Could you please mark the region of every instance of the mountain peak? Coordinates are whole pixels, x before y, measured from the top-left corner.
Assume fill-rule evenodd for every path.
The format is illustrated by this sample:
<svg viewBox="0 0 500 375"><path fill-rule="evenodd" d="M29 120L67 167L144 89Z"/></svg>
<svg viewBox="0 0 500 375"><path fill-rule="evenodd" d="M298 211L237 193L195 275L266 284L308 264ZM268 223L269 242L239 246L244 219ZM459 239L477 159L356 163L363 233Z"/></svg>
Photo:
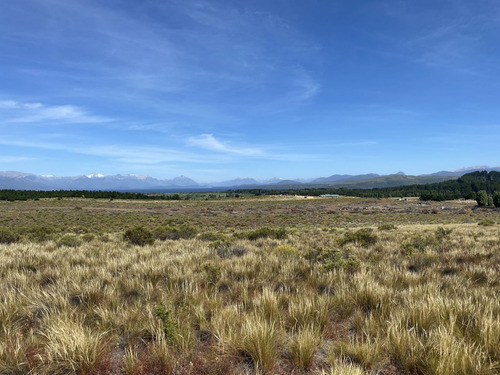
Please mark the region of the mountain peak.
<svg viewBox="0 0 500 375"><path fill-rule="evenodd" d="M88 178L101 178L105 177L104 175L97 173L93 173L85 176Z"/></svg>

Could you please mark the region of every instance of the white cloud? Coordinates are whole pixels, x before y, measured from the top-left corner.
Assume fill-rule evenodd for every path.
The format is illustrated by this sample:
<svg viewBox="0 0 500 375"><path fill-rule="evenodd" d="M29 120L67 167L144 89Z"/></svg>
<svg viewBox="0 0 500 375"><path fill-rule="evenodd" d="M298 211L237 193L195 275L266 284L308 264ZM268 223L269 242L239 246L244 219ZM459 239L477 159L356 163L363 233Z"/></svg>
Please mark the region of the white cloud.
<svg viewBox="0 0 500 375"><path fill-rule="evenodd" d="M148 165L174 162L183 163L220 163L228 160L223 156L210 156L190 153L170 148L151 145L139 145L135 146L106 144L86 146L79 144L47 142L39 141L23 141L4 138L0 140L0 144L4 145L31 148L35 148L53 151L61 151L84 155L101 157L126 164L133 163Z"/></svg>
<svg viewBox="0 0 500 375"><path fill-rule="evenodd" d="M10 100L0 101L0 110L6 110L7 114L4 119L5 122L16 123L44 123L49 121L61 123L99 123L112 121L112 119L92 115L80 107L69 105L47 106L40 103L19 102Z"/></svg>
<svg viewBox="0 0 500 375"><path fill-rule="evenodd" d="M188 143L193 146L199 147L207 150L212 151L223 153L235 154L245 156L263 157L267 154L262 150L258 148L252 148L234 145L231 145L226 142L222 142L217 139L211 134L203 134L197 137L192 137L188 138Z"/></svg>
<svg viewBox="0 0 500 375"><path fill-rule="evenodd" d="M3 100L5 101L0 101L0 109L18 109L35 110L43 107L43 105L39 103L22 103L17 101L9 100Z"/></svg>
<svg viewBox="0 0 500 375"><path fill-rule="evenodd" d="M264 12L252 12L252 7L242 6L233 3L174 1L138 2L132 14L103 2L73 2L54 0L33 0L33 10L29 7L29 13L40 11L40 19L48 16L52 27L46 29L44 24L35 24L18 30L4 29L5 33L14 33L16 39L44 49L46 63L43 69L29 69L33 79L44 80L56 85L50 89L65 91L78 85L81 95L126 99L133 94L134 100L151 106L160 101L164 112L175 113L187 105L194 106L206 103L202 117L214 118L213 107L227 115L232 115L231 106L238 107L243 100L249 108L273 102L268 108L280 107L284 110L295 108L297 101L309 100L318 93L319 84L307 66L319 61L317 45L284 18ZM230 93L237 93L241 101L219 100L225 95L236 97ZM61 61L52 61L52 49L62 56ZM164 17L172 22L158 23L159 17ZM168 100L158 100L159 95L169 95ZM71 42L71 54L63 54ZM75 39L68 40L65 35L79 35ZM63 80L57 77L63 73Z"/></svg>

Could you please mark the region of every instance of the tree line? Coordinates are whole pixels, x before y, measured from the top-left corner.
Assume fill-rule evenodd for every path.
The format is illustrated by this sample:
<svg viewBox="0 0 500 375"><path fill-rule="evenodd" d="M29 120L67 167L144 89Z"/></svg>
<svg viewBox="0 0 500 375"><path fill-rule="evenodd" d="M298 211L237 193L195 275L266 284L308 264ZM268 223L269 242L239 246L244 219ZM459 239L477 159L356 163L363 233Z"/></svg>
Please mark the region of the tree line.
<svg viewBox="0 0 500 375"><path fill-rule="evenodd" d="M429 184L411 185L368 189L356 189L328 187L316 188L310 188L304 187L275 190L267 189L243 189L237 190L234 192L256 195L287 195L292 194L314 196L319 196L325 194L337 194L347 196L374 198L407 197L418 197L422 200L427 201L440 201L458 199L471 199L478 200L478 205L482 206L493 205L500 206L500 172L495 172L479 171L466 174L456 180L450 180L442 182Z"/></svg>
<svg viewBox="0 0 500 375"><path fill-rule="evenodd" d="M102 191L72 190L43 191L31 190L20 190L6 189L4 190L0 190L0 200L9 201L17 201L36 200L44 198L80 198L103 199L117 199L140 200L180 200L181 198L179 194L148 194L132 192Z"/></svg>

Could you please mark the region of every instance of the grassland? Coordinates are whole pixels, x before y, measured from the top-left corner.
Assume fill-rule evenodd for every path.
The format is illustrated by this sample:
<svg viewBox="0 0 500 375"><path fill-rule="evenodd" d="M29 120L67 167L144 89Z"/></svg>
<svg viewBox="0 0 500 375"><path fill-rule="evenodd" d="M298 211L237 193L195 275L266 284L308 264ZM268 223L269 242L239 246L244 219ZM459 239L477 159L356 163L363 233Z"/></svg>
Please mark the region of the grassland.
<svg viewBox="0 0 500 375"><path fill-rule="evenodd" d="M206 201L134 201L79 199L45 199L23 202L0 202L0 311L0 374L481 374L500 374L500 210L475 208L472 200L421 204L416 200L340 198L262 197ZM123 237L127 229L139 227L156 238L150 246L133 245Z"/></svg>

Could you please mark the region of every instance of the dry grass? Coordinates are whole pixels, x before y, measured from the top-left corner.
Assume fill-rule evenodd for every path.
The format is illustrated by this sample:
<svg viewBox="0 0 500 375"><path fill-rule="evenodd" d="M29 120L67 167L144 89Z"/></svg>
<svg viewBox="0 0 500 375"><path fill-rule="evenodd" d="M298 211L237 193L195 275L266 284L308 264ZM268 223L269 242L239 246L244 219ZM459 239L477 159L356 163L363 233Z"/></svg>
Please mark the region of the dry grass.
<svg viewBox="0 0 500 375"><path fill-rule="evenodd" d="M60 228L43 241L21 234L16 243L0 244L0 374L253 374L498 374L500 370L500 271L500 226L477 226L485 215L500 223L499 211L472 211L462 203L456 203L457 211L435 214L407 212L412 225L402 225L397 219L405 215L394 202L388 202L396 208L385 215L372 207L367 214L356 213L367 201L295 200L266 199L242 201L117 203L100 201L79 211L86 222L114 215L109 226L99 225L101 234L91 237L73 227L78 216L71 210L66 218L59 210L71 200L13 203L3 214L1 221L7 231L17 231L21 223L28 234L32 214L41 216L35 225L50 224ZM152 229L166 224L161 213L179 209L185 222L198 228L198 238L156 241L152 245L136 246L123 241L123 234L133 220L127 218L120 227L120 220L130 213L135 223ZM246 237L263 216L262 226L276 228L286 223L286 237ZM239 220L228 222L233 210L252 209L251 221L238 228ZM310 223L306 223L311 208L321 209ZM372 231L358 232L361 222L370 223ZM344 215L342 227L330 225ZM222 216L211 227L208 217ZM351 212L336 214L347 204ZM363 241L367 232L375 240ZM42 213L31 213L33 207ZM213 216L197 216L204 212ZM46 208L53 204L53 213Z"/></svg>

